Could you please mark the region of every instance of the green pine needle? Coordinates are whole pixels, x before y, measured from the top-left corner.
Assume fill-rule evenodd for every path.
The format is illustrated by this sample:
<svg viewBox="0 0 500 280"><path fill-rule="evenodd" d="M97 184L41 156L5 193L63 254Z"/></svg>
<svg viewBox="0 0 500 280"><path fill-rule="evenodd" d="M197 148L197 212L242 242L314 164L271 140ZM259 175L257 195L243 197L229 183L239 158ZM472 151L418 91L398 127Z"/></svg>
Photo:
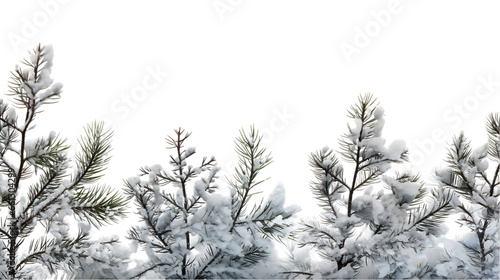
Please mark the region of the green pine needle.
<svg viewBox="0 0 500 280"><path fill-rule="evenodd" d="M113 191L111 187L107 186L103 186L95 185L97 186L88 187L79 189L74 201L72 208L75 214L81 219L86 219L88 222L97 227L117 222L119 218L123 218L126 214L126 208L128 200L117 191Z"/></svg>
<svg viewBox="0 0 500 280"><path fill-rule="evenodd" d="M500 114L498 113L494 113L496 114L491 113L488 117L487 122L488 144L488 153L492 158L493 159L500 160Z"/></svg>
<svg viewBox="0 0 500 280"><path fill-rule="evenodd" d="M444 191L441 193L437 191L432 191L432 199L433 203L429 204L425 202L417 206L409 208L408 215L407 228L402 232L415 228L419 231L434 233L440 227L453 211L451 201L453 197L453 193L449 191Z"/></svg>
<svg viewBox="0 0 500 280"><path fill-rule="evenodd" d="M256 129L252 125L248 134L242 129L239 137L235 139L236 151L239 157L239 162L237 167L235 167L235 173L233 176L233 180L228 180L229 185L236 190L238 196L238 200L234 201L236 210L233 216L234 218L234 225L236 223L240 216L244 215L247 204L251 197L257 193L251 191L257 186L268 179L256 180L259 173L272 162L272 157L266 150L260 146L262 137Z"/></svg>
<svg viewBox="0 0 500 280"><path fill-rule="evenodd" d="M104 130L104 122L94 122L85 128L85 136L81 137L79 140L81 151L75 156L76 160L77 170L73 180L73 186L79 186L85 184L91 184L103 177L106 166L110 160L109 152L111 151L111 146L110 144L113 133L109 130Z"/></svg>

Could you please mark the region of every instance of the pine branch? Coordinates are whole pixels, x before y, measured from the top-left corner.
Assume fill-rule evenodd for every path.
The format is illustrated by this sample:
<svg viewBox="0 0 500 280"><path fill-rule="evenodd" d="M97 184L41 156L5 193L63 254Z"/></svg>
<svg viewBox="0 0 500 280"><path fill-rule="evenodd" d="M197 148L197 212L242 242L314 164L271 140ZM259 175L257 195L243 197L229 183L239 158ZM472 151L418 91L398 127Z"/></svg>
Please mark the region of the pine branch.
<svg viewBox="0 0 500 280"><path fill-rule="evenodd" d="M45 60L46 51L51 53L51 48L47 49L39 44L38 49L34 49L32 63L28 65L33 71L24 72L19 66L12 75L9 95L14 96L15 101L20 108L26 109L25 121L23 127L18 129L20 133L19 166L16 175L13 188L15 193L10 199L15 203L21 180L29 177L31 173L29 170L29 166L25 166L27 159L25 155L25 149L27 136L27 132L35 116L37 108L41 105L37 101L37 94L51 85L52 81L49 76L50 72L50 67L52 66L51 57ZM16 269L13 263L16 259L19 229L11 231L9 251L10 257L9 270L9 274L12 278L16 276ZM11 209L10 214L10 218L15 222L18 218L15 209ZM53 93L59 94L60 90L60 85L58 89L54 89Z"/></svg>
<svg viewBox="0 0 500 280"><path fill-rule="evenodd" d="M158 240L162 245L158 247L163 251L171 253L170 245L167 238L163 237L165 233L157 229L157 223L159 214L154 211L154 208L148 207L148 202L152 200L153 194L149 192L142 193L137 190L135 190L133 186L126 182L127 185L135 195L136 201L139 205L140 209L144 209L144 214L141 214L141 220L146 223L148 230L153 237ZM137 229L133 228L129 232L129 239L137 240L142 243L145 243L142 238Z"/></svg>
<svg viewBox="0 0 500 280"><path fill-rule="evenodd" d="M50 194L58 188L66 176L65 172L67 159L65 156L59 156L58 160L54 160L54 165L51 166L47 164L43 171L42 175L40 176L39 181L35 184L30 186L28 196L28 203L25 209L29 209L45 199Z"/></svg>
<svg viewBox="0 0 500 280"><path fill-rule="evenodd" d="M346 161L355 163L359 163L361 150L358 147L360 141L364 139L370 139L373 135L373 130L375 120L373 117L373 113L376 107L377 100L373 97L372 93L358 96L358 101L355 105L351 105L347 115L350 118L354 120L360 120L359 127L355 127L356 131L348 124L348 133L343 135L340 141L341 154Z"/></svg>
<svg viewBox="0 0 500 280"><path fill-rule="evenodd" d="M126 210L127 200L117 191L113 191L110 187L97 185L89 188L83 188L79 190L73 201L72 209L77 216L81 219L85 219L94 226L98 228L106 224L109 224L117 222L119 218L123 218L126 214Z"/></svg>
<svg viewBox="0 0 500 280"><path fill-rule="evenodd" d="M203 203L202 201L203 197L196 188L197 188L196 183L198 183L202 186L204 194L205 193L211 193L215 191L218 187L219 186L215 184L211 184L216 180L217 176L218 169L213 170L207 169L210 170L210 174L205 178L200 179L200 181L196 182L195 185L195 193L191 199L189 199L189 202L186 210L188 213L192 209L200 208ZM211 162L210 167L211 168L216 163L212 163ZM213 162L215 162L215 160L213 157ZM205 158L203 161L205 162ZM202 166L204 166L203 164L202 162ZM204 165L207 166L209 165ZM205 168L207 167L202 167Z"/></svg>
<svg viewBox="0 0 500 280"><path fill-rule="evenodd" d="M34 217L40 214L33 214L38 211L37 206L39 205L43 205L44 201L51 195L58 190L64 177L66 177L65 171L67 158L61 156L61 161L51 168L48 167L43 169L43 172L36 184L30 186L28 196L28 204L22 209L20 218L21 224L19 235L21 237L25 237L33 231L35 224L33 223L34 219L28 217Z"/></svg>
<svg viewBox="0 0 500 280"><path fill-rule="evenodd" d="M17 116L15 112L14 108L10 108L8 104L3 102L3 100L0 100L0 127L2 127L2 133L4 133L4 129L3 128L4 126L10 129L14 132L18 134L22 132L22 130L18 127L17 122ZM9 147L6 144L5 148Z"/></svg>
<svg viewBox="0 0 500 280"><path fill-rule="evenodd" d="M221 251L219 250L214 250L214 247L210 244L209 244L205 251L203 255L198 258L197 268L198 267L203 267L202 270L198 269L193 271L195 276L194 279L207 279L211 278L211 275L206 275L205 271L218 257L221 253ZM205 264L205 266L202 265Z"/></svg>
<svg viewBox="0 0 500 280"><path fill-rule="evenodd" d="M39 46L31 52L28 53L35 59L29 61L25 59L21 62L34 71L31 71L26 72L18 66L15 71L11 73L12 75L9 88L11 93L7 94L14 97L14 101L18 108L25 108L30 109L32 102L32 98L35 94L33 87L29 82L38 82L40 74L45 65L49 67L52 65L47 65L48 61L45 60L44 55L45 47L42 47L39 43Z"/></svg>
<svg viewBox="0 0 500 280"><path fill-rule="evenodd" d="M376 183L377 183L379 178L382 173L379 169L372 169L368 170L364 170L358 173L358 179L359 183L358 183L351 188L355 191L365 186L367 186Z"/></svg>
<svg viewBox="0 0 500 280"><path fill-rule="evenodd" d="M495 188L498 184L498 178L500 170L500 163L496 166L492 180L487 177L486 172L487 166L486 157L489 156L494 162L499 160L500 134L500 114L489 114L486 128L488 133L488 145L477 150L473 154L469 143L462 132L459 137L454 138L453 144L450 149L447 161L449 165L447 170L440 172L436 172L439 182L444 186L449 188L459 194L460 198L464 198L468 204L459 201L455 206L456 210L462 213L459 223L468 227L477 236L477 244L472 245L461 242L463 246L467 251L470 263L481 271L480 276L489 278L491 275L485 274L488 266L487 260L492 248L498 248L497 244L487 249L488 240L493 237L487 231L494 218L495 213L498 213L498 202L496 199ZM472 275L477 276L474 272L468 272Z"/></svg>
<svg viewBox="0 0 500 280"><path fill-rule="evenodd" d="M235 139L236 149L239 159L238 165L235 169L235 173L232 180L227 179L228 183L232 189L236 191L237 196L233 196L231 213L232 219L232 224L229 230L231 234L235 229L236 225L240 224L240 218L245 215L245 209L248 202L255 193L250 192L256 187L269 178L258 181L257 177L260 172L272 162L271 154L266 152L266 149L260 147L262 136L255 129L252 125L248 134L242 128L240 131L240 136ZM196 274L195 279L200 279L208 268L222 255L222 250L219 249L212 257ZM255 214L259 207L254 208L249 215ZM265 225L260 231L270 235L265 230L264 231ZM270 229L272 231L277 229Z"/></svg>
<svg viewBox="0 0 500 280"><path fill-rule="evenodd" d="M66 139L60 139L58 135L51 134L48 138L49 139L39 138L32 147L28 147L25 158L26 162L35 167L35 173L38 168L53 168L62 162L66 161L65 151L70 147L65 145Z"/></svg>
<svg viewBox="0 0 500 280"><path fill-rule="evenodd" d="M233 217L233 223L230 230L232 232L238 220L243 213L249 199L254 195L251 191L258 185L268 179L268 178L258 181L256 179L261 170L267 166L272 162L272 158L270 154L266 153L266 149L260 147L262 137L255 129L253 125L247 135L244 130L240 130L240 137L236 138L235 142L236 146L236 151L239 157L239 162L238 167L236 167L233 181L228 180L229 185L236 190L240 198L238 202L237 209Z"/></svg>
<svg viewBox="0 0 500 280"><path fill-rule="evenodd" d="M285 225L278 224L273 222L278 216L282 216L283 219L288 219L292 215L282 212L283 211L276 212L273 206L273 202L269 200L266 204L262 200L261 203L254 206L252 210L249 218L251 222L260 225L257 229L263 236L265 238L271 238L281 242L284 235L283 230L285 229ZM244 221L242 222L237 222L236 225L246 224L248 222Z"/></svg>
<svg viewBox="0 0 500 280"><path fill-rule="evenodd" d="M184 206L183 204L184 219L184 223L187 224L188 222L187 212L188 204L188 200L186 187L186 183L190 178L183 171L184 160L193 153L189 154L185 151L181 151L184 142L192 133L186 133L183 137L184 131L180 128L175 131L177 138L175 141L172 137L170 140L177 152L177 161L172 156L173 163L171 164L175 166L174 172L177 171L177 175L180 181L183 197ZM182 266L182 274L183 276L187 275L187 268L189 265L187 257L187 253L185 253L183 257ZM191 246L190 236L190 232L186 230L185 234L186 248L188 252L192 249ZM185 154L183 159L182 154Z"/></svg>
<svg viewBox="0 0 500 280"><path fill-rule="evenodd" d="M174 130L176 136L167 138L167 148L176 151L170 157L170 164L172 168L172 173L165 171L158 165L151 167L142 167L140 176L146 176L148 181L142 184L138 178L126 181L128 197L134 197L139 205L141 218L154 241L144 237L143 228L139 227L133 228L129 233L129 238L149 246L157 253L166 253L171 254L180 252L173 252L171 246L179 238L184 240L185 244L181 250L182 259L180 263L181 274L177 277L191 277L193 264L197 261L199 257L191 257L189 252L194 249L191 243L191 229L182 230L182 237L176 233L170 236L172 229L169 224L175 220L187 226L190 218L205 202L207 198L206 194L212 193L219 187L214 183L218 170L215 158L204 157L199 165L195 167L188 165L188 159L195 154L195 148L185 148L184 146L191 133L187 133L182 128ZM198 177L205 171L210 171L208 177L203 177L196 181L192 193L189 182ZM160 188L172 184L174 188L179 188L179 193L167 192Z"/></svg>
<svg viewBox="0 0 500 280"><path fill-rule="evenodd" d="M496 187L500 185L500 162L497 166L497 167L493 176L493 179L490 185L490 191L489 195L492 196L494 196L494 191L495 187ZM498 196L498 195L499 194L495 195Z"/></svg>
<svg viewBox="0 0 500 280"><path fill-rule="evenodd" d="M454 138L452 146L448 151L448 157L446 161L449 165L451 177L451 184L450 186L463 195L468 198L470 198L475 190L474 187L467 176L464 172L464 167L467 166L472 152L471 145L463 133L462 132L459 136Z"/></svg>
<svg viewBox="0 0 500 280"><path fill-rule="evenodd" d="M109 143L113 132L107 131L103 131L103 123L95 123L88 125L85 129L86 136L81 138L79 141L82 151L74 157L77 159L77 169L74 177L72 177L70 184L59 188L59 192L51 196L51 200L44 202L34 211L20 221L20 226L21 230L29 226L34 218L38 217L52 205L56 203L60 198L64 194L68 191L74 189L75 187L81 189L81 185L95 182L103 176L102 172L106 169L106 164L110 161L110 156L108 154L111 148Z"/></svg>
<svg viewBox="0 0 500 280"><path fill-rule="evenodd" d="M404 173L398 173L397 171L396 176L396 180L402 183L408 182L421 184L419 190L418 188L418 193L415 197L410 203L409 207L412 208L418 207L418 206L423 204L426 203L425 199L429 194L429 190L425 187L424 186L424 182L421 181L421 179L420 174Z"/></svg>
<svg viewBox="0 0 500 280"><path fill-rule="evenodd" d="M310 221L310 222L303 221L301 224L303 227L299 230L303 232L308 232L312 237L318 239L315 241L310 241L307 243L301 244L304 246L308 244L319 244L321 238L322 239L327 239L330 241L329 242L333 243L333 246L337 246L337 245L342 242L336 237L334 237L334 233L330 232L329 233L330 229L328 227L322 226L314 221Z"/></svg>
<svg viewBox="0 0 500 280"><path fill-rule="evenodd" d="M348 111L348 117L352 119L356 122L356 127L352 127L348 124L348 133L343 135L342 139L340 140L341 152L342 157L347 161L355 164L354 171L351 184L348 188L349 192L347 200L347 214L349 218L352 214L352 202L355 191L366 184L375 182L380 174L377 167L373 168L372 165L379 164L385 162L392 162L391 160L383 158L377 153L369 153L363 145L361 145L362 141L367 141L377 136L375 129L377 119L374 114L378 104L376 98L371 94L367 94L358 96L358 102L350 107ZM359 174L364 174L364 179L357 185ZM366 174L363 172L368 171ZM396 163L398 160L394 160Z"/></svg>
<svg viewBox="0 0 500 280"><path fill-rule="evenodd" d="M344 182L343 175L343 169L338 160L331 149L323 149L310 156L309 163L312 168L316 178L316 182L312 182L310 186L315 198L319 200L319 205L327 211L331 211L335 217L337 215L337 210L334 204L336 200L340 197L340 195L348 189L348 185Z"/></svg>
<svg viewBox="0 0 500 280"><path fill-rule="evenodd" d="M54 239L49 239L45 236L43 236L38 239L34 240L31 241L29 247L29 252L27 256L18 263L16 269L20 270L21 269L22 269L25 264L35 263L37 261L42 261L41 256L46 253L46 250L50 247L54 246L56 243Z"/></svg>
<svg viewBox="0 0 500 280"><path fill-rule="evenodd" d="M488 117L487 123L488 143L488 153L492 158L498 160L496 161L500 161L500 114L498 113L494 113L496 114L491 113Z"/></svg>
<svg viewBox="0 0 500 280"><path fill-rule="evenodd" d="M431 233L436 231L437 229L451 213L453 209L451 202L453 196L453 192L446 191L443 193L432 192L434 204L429 208L428 204L419 205L419 206L409 209L407 227L397 234L408 231L415 227L419 231L429 232Z"/></svg>
<svg viewBox="0 0 500 280"><path fill-rule="evenodd" d="M81 185L100 178L95 174L103 170L102 165L107 163L106 154L109 147L107 132L96 132L80 142L84 148L95 148L93 137L100 133L103 138L98 148L84 151L77 156L77 165L81 168L72 184L64 181L66 175L65 171L69 162L65 154L68 147L58 134L52 133L47 138L43 137L32 140L28 138L28 133L34 126L35 116L41 112L42 105L54 103L60 98L62 84L54 84L50 76L53 54L51 46L38 46L31 54L30 58L22 61L23 68L18 66L12 72L8 95L12 97L14 106L24 110L24 117L19 125L15 110L0 101L0 171L14 173L14 195L10 194L8 202L14 205L8 215L12 224L16 225L8 230L0 229L0 235L10 240L5 250L8 254L8 273L10 277L29 277L28 273L22 271L26 264L39 263L47 267L53 274L57 268L61 268L61 263L72 265L81 255L82 250L87 249L94 243L86 241L86 234L80 232L76 238L71 238L67 231L68 224L63 219L68 212L59 212L75 194L71 190L75 187L84 193L88 203L98 202L100 207L108 206L113 211L116 203L124 205L124 200L111 202L118 197L108 192L95 193L98 195L110 195L93 201L90 195L83 190ZM49 239L45 236L32 240L26 255L18 256L17 251L35 227L38 221L48 230L53 228L55 239ZM27 190L21 190L21 182L25 179L37 179ZM16 156L18 160L11 161L10 154ZM97 130L98 124L86 131ZM38 178L31 178L40 171L42 171ZM114 220L113 214L105 219ZM63 227L50 227L55 223ZM14 206L20 200L20 208ZM6 224L2 222L2 228L6 228ZM101 163L101 167L94 168Z"/></svg>
<svg viewBox="0 0 500 280"><path fill-rule="evenodd" d="M302 245L313 245L322 258L330 260L336 264L335 272L349 266L355 270L357 265L361 261L361 257L350 252L351 240L357 239L354 235L355 229L364 226L371 228L375 234L390 230L395 225L385 221L375 222L378 218L389 219L377 214L380 209L379 204L375 210L374 201L384 199L384 202L396 201L389 196L380 194L374 195L368 191L359 200L355 199L355 192L378 183L381 175L388 171L392 163L402 163L408 160L408 152L400 141L385 147L385 140L381 137L384 121L382 108L378 106L377 100L370 94L358 96L358 101L349 108L347 116L353 121L347 125L348 132L343 134L339 142L340 147L339 154L347 162L353 164L353 172L348 183L344 176L344 169L330 149L326 148L311 155L309 162L317 179L311 184L311 188L320 205L326 211L322 217L324 227L309 223L301 222L304 227L300 230L307 232L307 237L302 236ZM411 193L405 199L414 200ZM402 177L397 179L402 181L410 179ZM346 190L348 195L342 195ZM339 208L345 206L345 210Z"/></svg>
<svg viewBox="0 0 500 280"><path fill-rule="evenodd" d="M243 257L241 258L242 262L241 262L243 266L249 266L254 265L260 262L261 260L269 255L269 252L257 246L253 245L254 246L247 247L243 252Z"/></svg>
<svg viewBox="0 0 500 280"><path fill-rule="evenodd" d="M426 200L429 194L429 190L425 187L425 183L421 181L419 173L416 174L409 170L402 172L397 172L393 178L387 176L383 176L383 180L387 185L398 202L399 207L403 207L406 203L408 206L403 208L413 209L417 208L428 203Z"/></svg>
<svg viewBox="0 0 500 280"><path fill-rule="evenodd" d="M195 277L193 278L196 279L204 279L204 274L206 270L207 269L217 260L218 260L222 253L222 250L218 249L217 253L213 254L212 258L204 265L202 269L197 272Z"/></svg>
<svg viewBox="0 0 500 280"><path fill-rule="evenodd" d="M59 264L60 262L68 264L70 269L72 269L75 263L75 259L82 257L88 257L85 255L81 255L81 249L90 247L89 238L88 233L83 232L79 231L76 237L72 238L68 236L63 236L62 240L60 240L52 246L46 250L48 254L54 261L47 264L52 273L55 273L55 269L52 267L58 268L62 268Z"/></svg>
<svg viewBox="0 0 500 280"><path fill-rule="evenodd" d="M494 173L491 184L488 181L486 177L487 176L483 176L485 180L489 183L490 187L489 195L493 197L495 188L500 184L500 113L493 113L488 116L487 126L488 140L488 155L494 160L498 161L497 167Z"/></svg>
<svg viewBox="0 0 500 280"><path fill-rule="evenodd" d="M94 183L101 178L111 157L108 155L111 150L111 146L110 144L113 133L109 130L104 131L104 123L93 122L93 123L85 128L85 136L80 138L79 141L81 151L75 156L77 169L73 178L72 179L72 187L80 186L83 184L90 184Z"/></svg>

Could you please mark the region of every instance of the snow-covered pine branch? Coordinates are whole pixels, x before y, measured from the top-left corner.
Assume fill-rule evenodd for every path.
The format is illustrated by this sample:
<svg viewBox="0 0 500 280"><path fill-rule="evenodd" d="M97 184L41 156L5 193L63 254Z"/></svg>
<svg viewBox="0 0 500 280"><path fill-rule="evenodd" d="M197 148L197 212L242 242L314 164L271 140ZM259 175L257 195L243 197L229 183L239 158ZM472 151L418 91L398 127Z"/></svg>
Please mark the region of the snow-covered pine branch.
<svg viewBox="0 0 500 280"><path fill-rule="evenodd" d="M103 125L95 123L86 129L86 135L81 146L83 156L76 157L76 174L88 174L76 181L68 180L68 170L71 166L66 152L69 148L65 140L52 131L47 137L38 137L31 135L36 115L41 112L42 106L56 102L60 97L62 85L57 83L50 77L53 55L52 46L39 46L30 53L30 58L22 61L23 66L17 66L12 73L9 94L16 108L25 114L20 119L15 109L0 100L0 166L2 186L1 190L2 202L0 206L8 209L0 219L1 256L0 273L3 277L15 278L46 277L63 271L81 278L92 274L107 277L120 276L113 272L123 261L116 251L116 238L105 240L93 240L89 238L90 224L98 226L112 222L124 215L125 200L119 193L108 188L97 185L89 186L100 178L109 159L110 139L111 134L102 130Z"/></svg>
<svg viewBox="0 0 500 280"><path fill-rule="evenodd" d="M432 246L429 235L440 234L439 227L449 211L449 198L433 192L431 196L418 176L409 171L390 176L391 164L406 162L408 158L406 144L401 140L396 140L388 146L381 133L385 122L383 117L384 111L370 93L359 97L358 102L349 108L348 117L352 119L353 125L348 123L348 131L340 140L340 155L345 161L353 165L351 176L348 176L346 170L333 150L326 147L310 155L310 162L315 178L310 187L322 208L321 219L304 219L298 237L298 247L308 248L319 261L313 261L311 257L304 258L304 253L299 254L305 261L292 258L290 265L283 274L288 277L365 278L401 278L414 277L420 273L423 268L415 267L410 256L419 252L427 246ZM387 184L386 188L379 186L380 178ZM294 267L298 265L308 270L297 271Z"/></svg>
<svg viewBox="0 0 500 280"><path fill-rule="evenodd" d="M203 158L199 164L192 165L195 149L183 147L190 134L181 129L175 130L175 136L167 138L168 148L174 151L169 160L170 168L165 169L158 165L141 168L141 176L131 178L125 181L129 196L135 198L141 223L130 230L129 238L140 244L143 251L149 258L131 273L131 277L193 278L197 279L214 278L245 278L266 275L266 271L254 269L258 266L262 267L271 251L272 243L271 238L279 239L285 237L288 224L284 221L296 212L293 208L284 208L284 188L278 187L268 200L249 208L249 202L255 193L254 188L264 182L256 176L271 162L271 158L260 145L261 137L252 126L250 133L241 132L240 137L236 139L236 148L240 161L233 179L230 183L229 195L221 191L217 182L218 169L214 158Z"/></svg>
<svg viewBox="0 0 500 280"><path fill-rule="evenodd" d="M218 186L215 181L219 170L214 157L202 159L198 165L187 164L193 161L196 149L192 147L185 148L184 144L190 135L180 128L175 131L175 136L167 138L168 149L175 151L170 156L170 170L164 169L159 165L140 168L143 175L125 180L128 195L135 199L141 221L139 225L132 227L129 233L129 238L139 243L148 257L147 261L138 265L135 271L131 273L130 277L148 276L153 277L176 278L193 278L199 268L199 260L219 242L221 228L229 227L223 223L225 206L228 202L217 192Z"/></svg>
<svg viewBox="0 0 500 280"><path fill-rule="evenodd" d="M239 161L232 179L228 180L230 189L231 201L230 209L231 217L231 226L229 230L230 246L222 247L208 258L208 262L204 266L196 278L203 278L207 277L214 278L274 278L277 274L276 265L271 264L270 257L273 245L271 238L279 241L283 238L287 237L291 223L289 219L299 210L295 206L285 207L285 188L279 184L267 199L263 199L251 207L249 205L256 193L255 188L265 182L268 179L259 179L260 172L272 162L272 158L265 148L261 146L262 137L252 125L249 132L240 129L240 134L235 141ZM235 268L230 270L225 268Z"/></svg>
<svg viewBox="0 0 500 280"><path fill-rule="evenodd" d="M442 187L455 193L455 198L452 202L453 207L460 214L459 223L470 229L470 234L460 241L468 256L468 263L464 264L462 269L470 278L498 278L500 274L499 269L499 237L500 227L499 223L500 213L499 187L500 183L500 115L496 113L488 116L487 124L488 142L473 151L470 141L465 137L463 132L457 137L455 137L448 151L447 167L436 171L436 178ZM451 261L458 262L457 253L451 252L450 257ZM489 163L494 163L490 168Z"/></svg>

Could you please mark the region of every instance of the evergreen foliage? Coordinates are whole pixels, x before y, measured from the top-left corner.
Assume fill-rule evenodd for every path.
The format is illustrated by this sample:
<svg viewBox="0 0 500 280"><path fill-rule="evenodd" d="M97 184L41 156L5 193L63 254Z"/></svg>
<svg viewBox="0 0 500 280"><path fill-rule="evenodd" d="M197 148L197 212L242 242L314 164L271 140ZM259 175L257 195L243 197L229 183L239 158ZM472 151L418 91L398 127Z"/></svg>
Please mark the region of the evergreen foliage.
<svg viewBox="0 0 500 280"><path fill-rule="evenodd" d="M253 127L248 134L243 131L236 140L236 150L239 156L239 164L235 171L234 179L229 181L229 195L225 194L218 185L217 175L219 171L214 156L208 159L204 157L198 165L192 165L195 148L184 146L190 134L179 128L175 132L175 136L167 138L168 149L175 150L169 161L170 171L158 165L142 168L140 176L131 178L125 181L129 196L135 199L142 223L130 230L129 238L141 244L149 260L140 266L132 276L139 277L196 279L205 278L243 278L254 277L257 271L251 269L263 263L269 255L272 245L269 238L282 238L286 233L287 223L283 221L292 216L295 210L284 208L284 188L278 187L271 199L249 207L250 199L255 195L254 188L266 181L258 179L259 172L271 163L272 159L260 145L261 138Z"/></svg>
<svg viewBox="0 0 500 280"><path fill-rule="evenodd" d="M309 252L292 252L290 264L283 274L289 277L321 278L401 278L416 277L423 269L412 264L411 255L419 252L426 246L432 246L429 235L440 235L440 225L450 212L449 202L451 198L449 193L431 191L423 185L417 174L407 171L390 175L391 165L401 163L408 159L406 145L401 141L396 141L385 147L385 140L381 136L384 123L383 110L370 93L359 97L358 103L352 106L347 113L355 125L348 124L348 131L340 140L340 155L344 161L353 165L351 178L346 175L348 169L342 165L340 159L328 146L310 155L310 165L316 178L311 184L311 189L323 210L320 219L306 219L302 221L302 227L298 235L298 246L317 254L321 261L312 261ZM378 183L382 180L386 185L385 191ZM427 267L424 262L421 267Z"/></svg>
<svg viewBox="0 0 500 280"><path fill-rule="evenodd" d="M310 184L310 190L318 203L321 215L295 222L298 207L285 207L285 189L281 184L270 190L268 198L262 194L270 188L268 178L263 175L274 159L262 144L262 136L253 126L247 131L241 129L234 142L238 164L224 182L219 178L221 171L214 157L199 157L195 148L187 145L191 134L180 128L166 139L169 155L166 169L159 164L142 167L138 175L124 180L126 195L101 182L110 159L112 131L105 128L103 123L94 122L85 127L74 156L65 138L54 132L36 136L35 122L47 104L56 104L62 92L62 84L54 82L50 76L53 63L53 47L39 45L14 69L9 85L10 104L0 99L0 279L44 279L52 277L79 279L114 279L119 278L166 279L322 278L363 279L499 278L500 186L500 114L490 114L486 120L487 142L475 150L463 132L453 139L448 150L445 167L435 170L436 188L426 184L411 167L405 142L399 139L387 145L382 133L385 122L383 109L371 94L360 95L356 103L349 108L347 131L340 138L338 152L327 146L310 154L309 162L314 178ZM118 236L93 238L94 230L119 223L131 201L135 202L137 225L127 225L129 245L122 245ZM449 221L456 221L467 232L456 240L444 235ZM292 243L288 263L276 255L277 244ZM135 252L135 266L129 267L129 256Z"/></svg>
<svg viewBox="0 0 500 280"><path fill-rule="evenodd" d="M447 168L436 171L436 177L441 186L452 191L455 195L452 205L460 215L457 223L470 229L470 234L460 241L467 253L469 259L465 262L451 254L450 261L457 264L451 268L458 266L461 270L465 271L470 278L499 278L499 233L500 229L499 222L500 202L499 198L500 172L500 114L489 114L487 124L488 142L475 150L472 149L470 141L468 141L463 132L458 136L454 138L448 151L448 156L446 160ZM489 168L490 162L494 164Z"/></svg>
<svg viewBox="0 0 500 280"><path fill-rule="evenodd" d="M115 237L107 240L92 240L89 235L90 225L98 227L115 222L124 215L126 202L120 194L107 186L98 184L99 179L103 177L109 158L110 144L112 133L104 128L102 123L94 123L85 128L85 134L80 140L80 152L76 155L73 169L67 153L69 147L64 139L54 132L50 132L47 136L37 137L32 134L36 117L41 111L42 106L55 103L60 97L62 85L54 82L50 77L53 55L52 46L39 46L30 53L30 58L22 61L23 67L17 66L13 72L10 84L10 95L17 110L0 99L0 189L2 214L0 218L0 273L3 278L38 278L54 274L62 270L72 275L83 277L90 275L100 275L106 277L114 275L112 271L122 264L121 256L116 256L112 249L118 241Z"/></svg>

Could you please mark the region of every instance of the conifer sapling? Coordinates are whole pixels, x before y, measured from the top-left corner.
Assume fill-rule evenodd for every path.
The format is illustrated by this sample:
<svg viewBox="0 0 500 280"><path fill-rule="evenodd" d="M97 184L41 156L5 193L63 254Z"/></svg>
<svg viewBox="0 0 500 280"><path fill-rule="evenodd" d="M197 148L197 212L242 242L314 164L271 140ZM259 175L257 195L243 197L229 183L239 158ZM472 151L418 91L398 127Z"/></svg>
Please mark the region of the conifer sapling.
<svg viewBox="0 0 500 280"><path fill-rule="evenodd" d="M108 154L110 150L111 132L105 130L102 123L94 123L85 128L85 136L80 139L80 152L76 154L73 172L68 172L72 165L67 154L69 147L64 139L54 132L42 137L32 135L36 117L44 105L55 103L60 97L62 85L54 82L50 76L53 57L52 46L39 46L30 53L29 59L23 60L23 67L16 65L9 87L13 103L22 114L18 116L18 111L0 99L0 161L1 175L0 180L1 208L9 211L3 211L0 220L0 247L0 275L5 278L17 278L44 277L62 270L76 276L96 275L111 276L113 272L123 261L112 251L117 239L113 238L106 240L92 240L89 235L90 226L99 227L116 221L125 214L125 200L119 193L107 186L97 184L103 173L110 158Z"/></svg>

